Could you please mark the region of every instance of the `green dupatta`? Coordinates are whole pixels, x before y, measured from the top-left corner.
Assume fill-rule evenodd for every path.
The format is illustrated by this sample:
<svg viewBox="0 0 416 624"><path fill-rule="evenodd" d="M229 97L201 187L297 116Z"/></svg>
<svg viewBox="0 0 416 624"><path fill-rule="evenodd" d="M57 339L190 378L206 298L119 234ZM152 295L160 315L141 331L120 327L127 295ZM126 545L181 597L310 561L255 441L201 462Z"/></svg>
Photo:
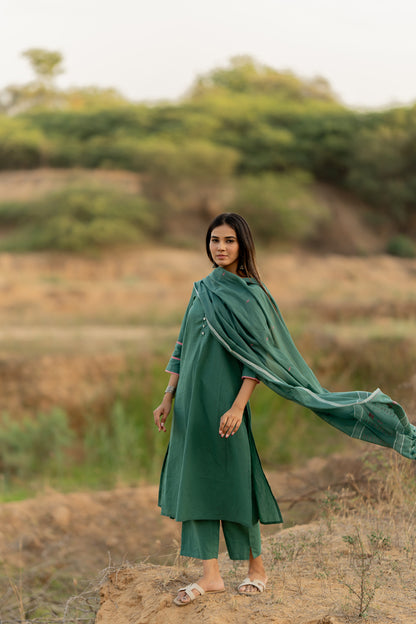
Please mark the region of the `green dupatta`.
<svg viewBox="0 0 416 624"><path fill-rule="evenodd" d="M317 379L298 351L292 339L275 302L265 292L253 278L241 278L219 267L208 276L193 286L202 304L210 330L222 345L239 360L255 371L259 380L281 396L310 409L328 423L352 437L392 448L407 458L416 459L416 427L410 423L403 408L379 389L371 393L362 391L331 392L321 387Z"/></svg>

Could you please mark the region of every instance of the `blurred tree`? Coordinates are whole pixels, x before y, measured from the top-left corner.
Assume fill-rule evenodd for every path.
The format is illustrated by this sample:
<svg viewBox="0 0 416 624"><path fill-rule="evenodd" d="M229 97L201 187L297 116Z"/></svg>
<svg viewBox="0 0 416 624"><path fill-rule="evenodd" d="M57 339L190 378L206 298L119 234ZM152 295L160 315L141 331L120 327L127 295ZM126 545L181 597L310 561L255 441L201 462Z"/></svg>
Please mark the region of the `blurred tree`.
<svg viewBox="0 0 416 624"><path fill-rule="evenodd" d="M36 78L27 84L23 85L9 85L0 91L0 111L12 114L17 114L35 109L47 109L49 113L51 109L90 110L117 108L131 104L115 89L109 88L100 88L92 86L81 88L73 88L66 90L58 89L55 83L56 77L63 72L63 55L58 51L51 51L40 48L31 48L23 52L22 56L28 60Z"/></svg>
<svg viewBox="0 0 416 624"><path fill-rule="evenodd" d="M116 89L112 88L103 88L91 86L80 88L72 88L63 92L64 103L66 108L72 111L86 111L108 109L115 109L123 106L131 106L130 102Z"/></svg>
<svg viewBox="0 0 416 624"><path fill-rule="evenodd" d="M18 114L35 107L41 107L51 108L60 106L62 102L61 94L54 84L54 80L56 76L63 72L62 66L63 58L61 53L57 51L50 51L39 48L32 48L23 52L21 55L27 58L35 74L35 80L25 85L10 85L4 88L0 93L0 111L6 112L10 114Z"/></svg>
<svg viewBox="0 0 416 624"><path fill-rule="evenodd" d="M36 76L36 82L45 85L45 87L52 88L54 79L59 74L63 73L62 62L63 64L63 55L58 51L50 51L40 48L31 48L22 53L23 57L27 58Z"/></svg>
<svg viewBox="0 0 416 624"><path fill-rule="evenodd" d="M15 118L10 118L4 115L0 115L0 170L7 169L28 169L38 167L45 163L48 151L48 143L40 129L32 127L26 120Z"/></svg>
<svg viewBox="0 0 416 624"><path fill-rule="evenodd" d="M138 147L136 157L137 169L145 174L143 180L143 188L147 197L165 207L170 213L183 214L189 212L194 213L203 218L211 218L213 214L221 210L228 197L228 191L238 159L238 153L227 147L217 146L209 142L199 141L188 141L181 144L155 139L141 142Z"/></svg>
<svg viewBox="0 0 416 624"><path fill-rule="evenodd" d="M266 93L270 95L278 96L283 99L300 100L314 99L335 102L337 98L326 79L322 77L316 77L312 79L302 79L289 71L278 71L266 65L260 63L250 56L241 55L231 58L229 66L224 68L217 68L197 78L188 95L192 98L201 97L214 90L224 90L236 93Z"/></svg>
<svg viewBox="0 0 416 624"><path fill-rule="evenodd" d="M413 235L416 231L416 106L408 108L398 109L371 116L367 123L362 124L361 130L354 136L354 147L348 179L350 188L368 202L377 207L384 216L390 219L401 232L408 234L410 229Z"/></svg>

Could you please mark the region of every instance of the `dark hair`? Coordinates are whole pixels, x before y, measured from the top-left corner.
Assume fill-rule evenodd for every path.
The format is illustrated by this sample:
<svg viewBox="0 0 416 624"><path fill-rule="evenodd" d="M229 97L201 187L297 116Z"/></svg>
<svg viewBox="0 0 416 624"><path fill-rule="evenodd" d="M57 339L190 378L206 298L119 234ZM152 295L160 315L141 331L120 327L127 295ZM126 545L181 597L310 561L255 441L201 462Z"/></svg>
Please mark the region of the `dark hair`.
<svg viewBox="0 0 416 624"><path fill-rule="evenodd" d="M211 223L208 228L206 236L206 249L208 257L215 266L217 266L212 257L210 249L211 232L217 227L226 224L233 228L236 234L239 247L238 272L245 277L252 277L261 285L262 285L259 273L256 265L255 256L255 248L253 238L248 224L243 217L235 213L222 213L215 218Z"/></svg>

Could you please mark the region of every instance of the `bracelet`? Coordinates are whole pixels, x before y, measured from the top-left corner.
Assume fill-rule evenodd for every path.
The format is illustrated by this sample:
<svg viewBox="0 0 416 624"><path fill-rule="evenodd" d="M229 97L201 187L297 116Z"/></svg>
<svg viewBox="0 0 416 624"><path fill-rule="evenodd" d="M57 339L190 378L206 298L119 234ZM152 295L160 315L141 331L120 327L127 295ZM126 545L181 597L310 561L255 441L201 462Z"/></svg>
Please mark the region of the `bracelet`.
<svg viewBox="0 0 416 624"><path fill-rule="evenodd" d="M171 393L173 397L174 396L176 392L176 387L171 385L168 385L165 390L165 394L167 393Z"/></svg>

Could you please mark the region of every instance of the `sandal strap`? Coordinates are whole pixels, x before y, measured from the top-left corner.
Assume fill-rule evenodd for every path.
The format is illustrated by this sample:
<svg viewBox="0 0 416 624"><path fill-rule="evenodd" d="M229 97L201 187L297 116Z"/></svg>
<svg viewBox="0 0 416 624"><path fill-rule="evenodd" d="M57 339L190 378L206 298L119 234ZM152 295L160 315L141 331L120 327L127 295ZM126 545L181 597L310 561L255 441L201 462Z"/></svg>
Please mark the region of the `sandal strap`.
<svg viewBox="0 0 416 624"><path fill-rule="evenodd" d="M197 596L191 590L195 589L199 592L201 596L205 594L205 590L196 583L192 583L184 587L180 588L177 592L183 591L188 595L191 601L195 600Z"/></svg>
<svg viewBox="0 0 416 624"><path fill-rule="evenodd" d="M264 582L259 579L252 580L251 581L249 577L246 577L240 585L238 586L238 590L242 587L248 585L250 585L256 587L259 591L261 593L263 592L266 586Z"/></svg>

